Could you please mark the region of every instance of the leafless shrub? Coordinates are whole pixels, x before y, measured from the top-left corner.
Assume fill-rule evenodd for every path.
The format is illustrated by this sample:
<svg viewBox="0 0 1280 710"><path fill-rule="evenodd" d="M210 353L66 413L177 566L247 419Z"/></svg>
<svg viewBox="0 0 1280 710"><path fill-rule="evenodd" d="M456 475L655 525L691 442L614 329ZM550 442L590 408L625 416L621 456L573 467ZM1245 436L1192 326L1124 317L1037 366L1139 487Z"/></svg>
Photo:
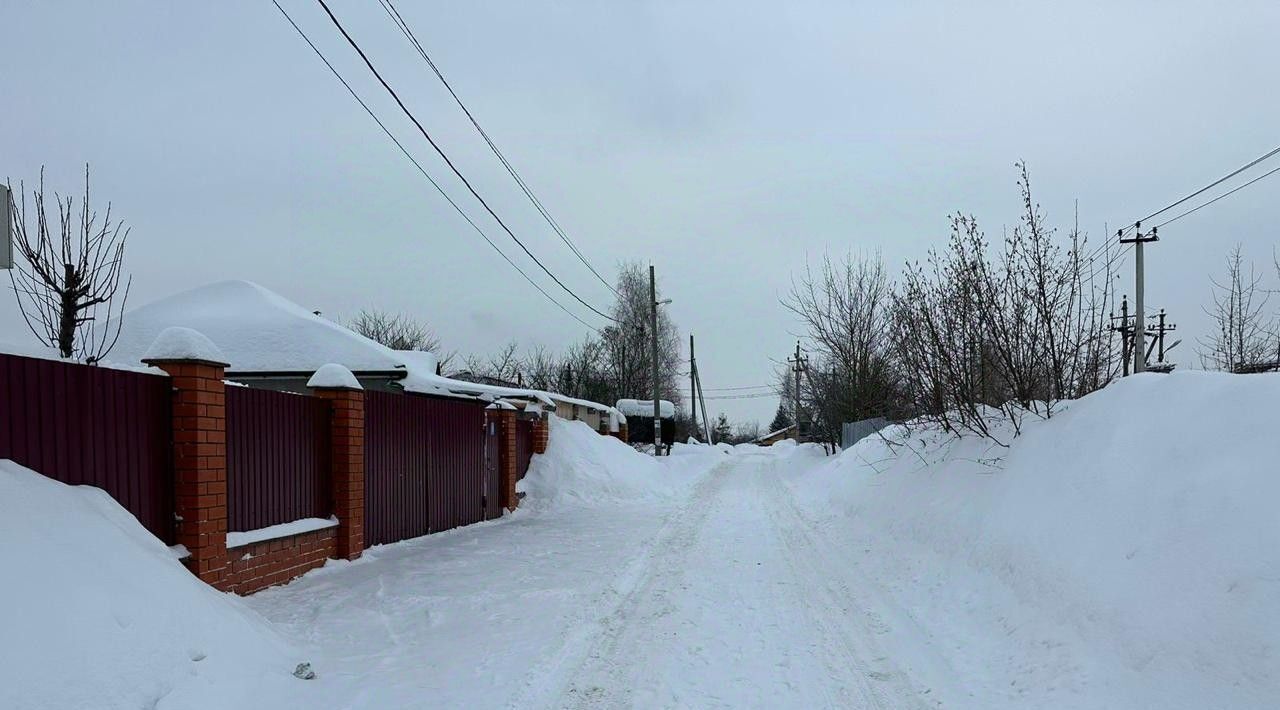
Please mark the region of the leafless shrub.
<svg viewBox="0 0 1280 710"><path fill-rule="evenodd" d="M1107 330L1110 306L1114 298L1109 257L1085 261L1086 237L1075 227L1064 250L1033 199L1025 165L1019 164L1023 211L1017 226L1005 235L1001 251L993 254L974 217L955 215L947 248L931 252L925 265L909 264L893 306L892 330L905 391L915 412L953 432L971 431L1002 443L998 422L1009 422L1016 436L1027 413L1050 417L1058 400L1076 398L1102 387L1116 375L1117 360Z"/></svg>

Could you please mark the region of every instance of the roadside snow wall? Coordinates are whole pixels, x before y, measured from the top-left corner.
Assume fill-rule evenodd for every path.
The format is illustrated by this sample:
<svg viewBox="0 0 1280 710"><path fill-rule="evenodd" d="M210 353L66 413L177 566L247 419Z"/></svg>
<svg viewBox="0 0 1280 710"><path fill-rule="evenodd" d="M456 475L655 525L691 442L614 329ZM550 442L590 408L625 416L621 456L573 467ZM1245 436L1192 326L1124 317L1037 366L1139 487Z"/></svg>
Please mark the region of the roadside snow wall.
<svg viewBox="0 0 1280 710"><path fill-rule="evenodd" d="M969 680L974 707L1275 708L1280 694L1280 442L1275 432L1280 375L1232 375L1192 372L1132 376L1074 403L1050 420L1031 424L1006 452L974 438L957 440L914 434L896 451L872 436L827 463L809 466L791 481L803 509L848 541L851 562L878 581L914 620L931 634L951 665Z"/></svg>
<svg viewBox="0 0 1280 710"><path fill-rule="evenodd" d="M703 450L679 456L659 457L643 454L613 436L602 436L582 421L568 421L554 416L548 418L550 425L547 453L533 455L527 475L517 483L517 490L528 494L521 506L543 507L564 504L616 504L669 501L685 492L693 481L703 456L723 456L710 447L688 447Z"/></svg>
<svg viewBox="0 0 1280 710"><path fill-rule="evenodd" d="M100 489L65 485L6 460L0 460L0 635L0 708L214 708L288 706L291 692L302 690L303 683L290 675L302 658L237 598L211 589L188 572L170 549L143 528L137 520Z"/></svg>

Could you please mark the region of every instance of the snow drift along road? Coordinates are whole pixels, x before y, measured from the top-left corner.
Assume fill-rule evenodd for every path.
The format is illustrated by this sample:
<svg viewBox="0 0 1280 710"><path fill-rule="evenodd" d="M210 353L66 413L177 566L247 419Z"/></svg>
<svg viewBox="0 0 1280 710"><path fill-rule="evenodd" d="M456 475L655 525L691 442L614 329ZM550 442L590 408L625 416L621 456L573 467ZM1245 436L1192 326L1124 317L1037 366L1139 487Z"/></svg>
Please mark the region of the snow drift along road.
<svg viewBox="0 0 1280 710"><path fill-rule="evenodd" d="M1051 420L1032 424L1007 452L970 437L957 441L917 434L893 451L877 438L865 440L832 461L801 466L791 483L810 520L847 541L851 564L886 590L904 620L927 631L953 668L952 693L966 707L1046 707L1273 708L1280 697L1280 480L1280 438L1273 433L1280 375L1179 374L1134 376L1082 399Z"/></svg>
<svg viewBox="0 0 1280 710"><path fill-rule="evenodd" d="M194 578L174 557L173 553L105 493L97 488L68 486L5 460L0 460L0 627L0 708L221 708L271 705L271 698L286 698L304 685L290 674L301 657L238 599L216 591Z"/></svg>

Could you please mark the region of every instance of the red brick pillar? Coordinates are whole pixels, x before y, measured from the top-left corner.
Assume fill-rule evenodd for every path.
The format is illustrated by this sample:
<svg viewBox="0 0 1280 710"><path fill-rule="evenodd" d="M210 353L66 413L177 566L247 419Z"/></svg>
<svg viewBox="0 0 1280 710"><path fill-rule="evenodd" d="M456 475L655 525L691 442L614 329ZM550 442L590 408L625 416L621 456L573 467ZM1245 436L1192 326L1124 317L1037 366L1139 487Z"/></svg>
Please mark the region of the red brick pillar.
<svg viewBox="0 0 1280 710"><path fill-rule="evenodd" d="M624 443L629 443L628 434L628 426L626 422L622 422L619 426L619 430L613 434Z"/></svg>
<svg viewBox="0 0 1280 710"><path fill-rule="evenodd" d="M533 423L533 434L532 451L536 454L545 454L549 441L549 426L548 415L544 415Z"/></svg>
<svg viewBox="0 0 1280 710"><path fill-rule="evenodd" d="M172 418L174 502L176 538L191 554L184 562L198 578L214 586L222 582L226 568L227 494L224 373L227 364L210 360L185 359L157 356L143 361L161 368L170 375L173 392Z"/></svg>
<svg viewBox="0 0 1280 710"><path fill-rule="evenodd" d="M333 514L339 521L336 543L336 558L352 560L360 557L364 548L365 488L364 445L364 393L352 376L350 386L313 388L315 395L330 402L330 456Z"/></svg>
<svg viewBox="0 0 1280 710"><path fill-rule="evenodd" d="M493 412L498 424L499 446L499 470L501 483L502 499L501 503L504 508L510 511L515 510L518 504L518 497L516 489L517 478L516 431L517 427L516 410L500 409Z"/></svg>

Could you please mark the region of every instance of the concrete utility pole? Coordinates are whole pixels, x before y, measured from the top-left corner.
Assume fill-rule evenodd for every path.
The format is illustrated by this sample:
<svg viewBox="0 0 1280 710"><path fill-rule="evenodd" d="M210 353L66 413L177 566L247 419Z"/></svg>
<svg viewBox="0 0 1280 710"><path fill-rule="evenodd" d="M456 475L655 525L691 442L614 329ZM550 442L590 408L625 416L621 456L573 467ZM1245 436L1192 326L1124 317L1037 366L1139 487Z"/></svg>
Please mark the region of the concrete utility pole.
<svg viewBox="0 0 1280 710"><path fill-rule="evenodd" d="M689 337L690 341L690 396L691 430L696 434L698 429L697 420L697 379L694 337L692 332Z"/></svg>
<svg viewBox="0 0 1280 710"><path fill-rule="evenodd" d="M660 455L662 439L661 430L660 403L658 319L657 310L658 306L671 303L671 299L666 299L660 302L656 299L656 279L654 266L650 264L650 275L651 329L651 345L653 388L653 416L654 426L655 456Z"/></svg>
<svg viewBox="0 0 1280 710"><path fill-rule="evenodd" d="M1135 374L1144 371L1146 354L1145 339L1144 290L1144 243L1158 241L1157 228L1153 228L1150 232L1144 235L1141 231L1141 222L1135 223L1133 237L1127 239L1122 237L1123 231L1118 232L1120 244L1131 243L1135 244L1135 313L1134 342L1134 359L1133 370Z"/></svg>

